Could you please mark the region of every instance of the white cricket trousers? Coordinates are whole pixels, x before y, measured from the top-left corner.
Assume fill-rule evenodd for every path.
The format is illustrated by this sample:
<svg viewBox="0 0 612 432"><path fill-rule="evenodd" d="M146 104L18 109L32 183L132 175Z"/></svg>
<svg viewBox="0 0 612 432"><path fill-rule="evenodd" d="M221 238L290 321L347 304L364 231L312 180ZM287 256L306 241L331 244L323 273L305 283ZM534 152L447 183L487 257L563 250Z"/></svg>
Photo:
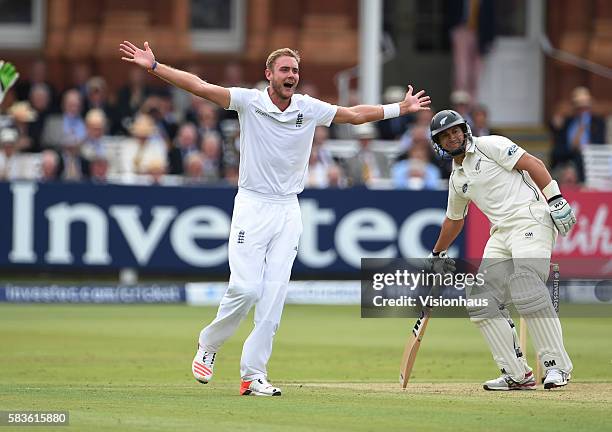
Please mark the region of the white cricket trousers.
<svg viewBox="0 0 612 432"><path fill-rule="evenodd" d="M273 339L280 322L293 263L297 254L298 244L302 229L301 212L296 194L288 197L266 195L240 188L235 199L229 241L229 264L231 273L228 288L220 303L216 318L201 331L199 341L201 347L207 352L217 352L224 342L232 335L251 308L255 305L254 328L244 343L240 366L242 380L252 380L267 377L267 364L272 352Z"/></svg>

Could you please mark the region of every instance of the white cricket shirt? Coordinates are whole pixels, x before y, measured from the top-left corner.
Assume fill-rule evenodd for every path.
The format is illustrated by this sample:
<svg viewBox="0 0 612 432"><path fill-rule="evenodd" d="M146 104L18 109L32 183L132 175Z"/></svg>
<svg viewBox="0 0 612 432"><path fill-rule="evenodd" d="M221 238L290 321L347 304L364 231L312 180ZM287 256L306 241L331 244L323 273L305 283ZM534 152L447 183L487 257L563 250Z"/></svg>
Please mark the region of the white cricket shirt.
<svg viewBox="0 0 612 432"><path fill-rule="evenodd" d="M449 219L458 220L464 218L467 213L467 206L471 200L487 217L492 224L491 233L504 221L508 220L520 210L537 201L544 201L541 193L527 172L514 169L515 164L526 151L506 137L491 135L492 136L473 137L473 141L466 150L465 157L461 165L456 164L453 160L453 168L449 181L449 189L447 211L446 215Z"/></svg>
<svg viewBox="0 0 612 432"><path fill-rule="evenodd" d="M228 109L237 111L239 116L240 130L240 150L239 187L262 194L283 196L297 194L303 190L307 174L307 169L315 128L320 125L330 126L338 107L306 95L293 94L289 107L283 112L270 100L267 88L263 90L236 88L229 88L231 100Z"/></svg>

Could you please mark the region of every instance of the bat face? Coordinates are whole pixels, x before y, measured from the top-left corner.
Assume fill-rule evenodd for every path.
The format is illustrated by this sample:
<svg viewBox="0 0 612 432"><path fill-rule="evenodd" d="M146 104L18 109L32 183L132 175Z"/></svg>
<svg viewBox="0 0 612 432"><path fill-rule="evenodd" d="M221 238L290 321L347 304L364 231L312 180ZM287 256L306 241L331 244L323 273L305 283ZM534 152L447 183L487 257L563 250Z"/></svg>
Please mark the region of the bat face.
<svg viewBox="0 0 612 432"><path fill-rule="evenodd" d="M412 330L412 334L406 344L400 367L400 383L403 389L406 388L411 372L415 362L418 351L430 317L431 309L426 307L421 313L420 317L417 320Z"/></svg>

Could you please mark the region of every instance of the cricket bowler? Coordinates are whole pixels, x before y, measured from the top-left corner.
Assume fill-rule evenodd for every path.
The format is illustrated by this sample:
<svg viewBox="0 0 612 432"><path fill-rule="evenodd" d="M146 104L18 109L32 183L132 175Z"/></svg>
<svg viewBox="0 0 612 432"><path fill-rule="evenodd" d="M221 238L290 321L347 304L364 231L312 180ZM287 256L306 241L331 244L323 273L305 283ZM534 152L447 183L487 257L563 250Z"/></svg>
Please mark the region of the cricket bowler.
<svg viewBox="0 0 612 432"><path fill-rule="evenodd" d="M565 237L576 222L575 214L543 163L506 137L493 135L474 137L464 118L454 110L442 110L432 118L430 129L433 145L437 152L452 158L452 172L450 177L446 216L437 241L429 258L431 265L436 271L445 272L449 266L454 267L454 261L448 258L447 251L462 229L470 200L487 216L491 224L490 237L485 247L479 273L485 274L484 297L488 299L488 306L468 307L471 321L480 329L502 374L499 378L486 381L483 386L485 390L501 391L536 389L535 378L522 353L515 327L505 306L510 300L526 322L544 371L544 388L550 389L567 385L573 365L563 345L562 330L545 283L548 278L551 253L558 233Z"/></svg>
<svg viewBox="0 0 612 432"><path fill-rule="evenodd" d="M294 92L300 80L300 57L296 51L286 48L273 51L268 57L265 66L265 76L270 85L264 89L226 88L209 83L194 75L157 62L148 42L144 42L144 50L125 40L119 47L125 61L136 64L169 83L210 101L223 108L238 111L240 127L239 189L235 199L229 238L229 264L231 273L228 287L221 301L216 318L200 332L198 349L192 364L192 372L197 382L206 383L212 379L215 359L221 346L236 330L251 308L255 307L254 328L244 343L240 366L241 380L240 395L280 396L282 391L267 380L267 364L272 352L273 339L280 322L292 266L297 255L302 223L297 195L303 190L315 127L338 123L362 124L429 109L430 99L423 90L414 94L410 85L403 101L395 104L340 107Z"/></svg>

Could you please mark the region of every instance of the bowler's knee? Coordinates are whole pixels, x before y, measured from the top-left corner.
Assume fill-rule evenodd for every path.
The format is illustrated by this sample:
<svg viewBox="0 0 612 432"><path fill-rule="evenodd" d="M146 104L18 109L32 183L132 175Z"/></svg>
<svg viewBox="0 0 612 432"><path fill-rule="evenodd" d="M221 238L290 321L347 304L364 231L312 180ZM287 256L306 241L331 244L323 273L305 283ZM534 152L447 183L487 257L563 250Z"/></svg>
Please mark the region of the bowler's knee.
<svg viewBox="0 0 612 432"><path fill-rule="evenodd" d="M251 305L255 303L259 297L260 287L260 283L236 282L232 282L228 287L227 291L226 296L243 302Z"/></svg>

